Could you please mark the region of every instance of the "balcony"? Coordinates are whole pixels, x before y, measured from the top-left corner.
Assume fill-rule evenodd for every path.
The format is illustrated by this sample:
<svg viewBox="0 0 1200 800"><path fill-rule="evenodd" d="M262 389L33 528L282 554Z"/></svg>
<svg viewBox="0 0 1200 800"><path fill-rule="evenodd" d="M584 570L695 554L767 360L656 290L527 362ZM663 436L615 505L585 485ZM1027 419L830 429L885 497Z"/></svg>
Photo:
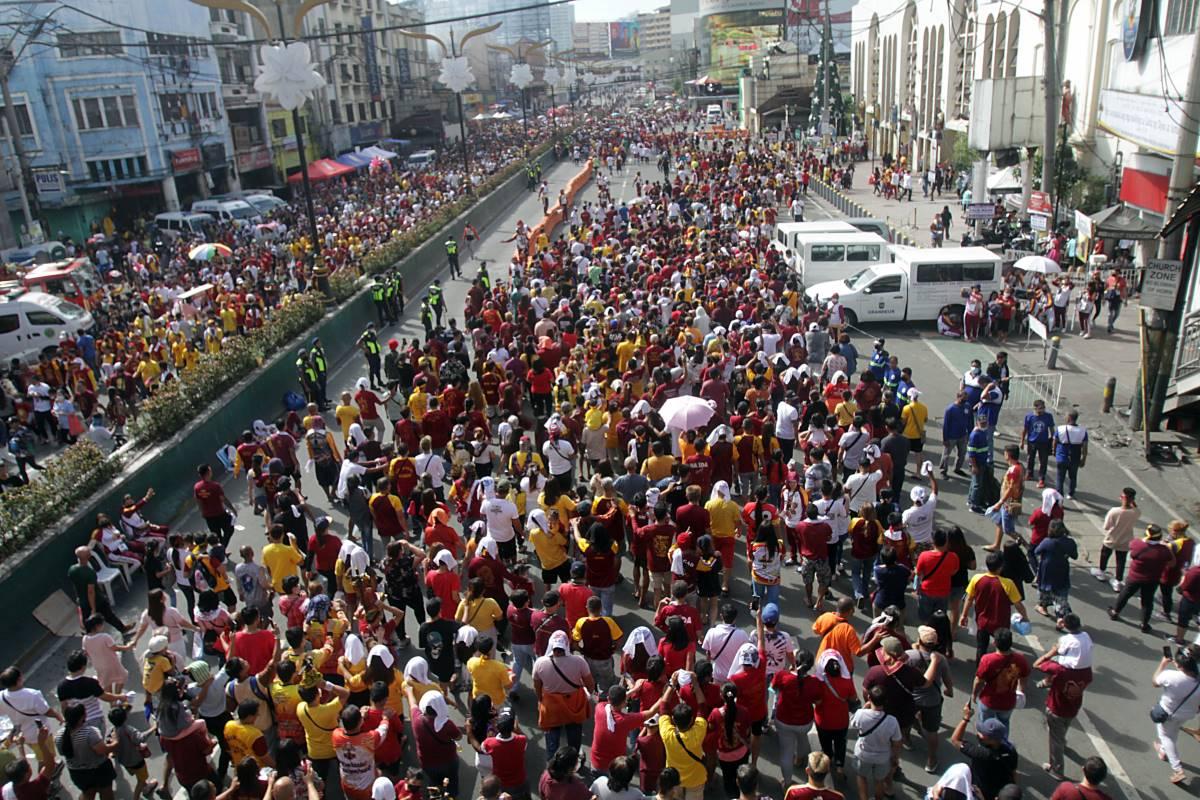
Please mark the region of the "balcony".
<svg viewBox="0 0 1200 800"><path fill-rule="evenodd" d="M223 101L226 109L261 105L263 101L262 96L255 90L252 82L235 82L231 83L222 83L221 90Z"/></svg>
<svg viewBox="0 0 1200 800"><path fill-rule="evenodd" d="M1200 312L1194 312L1183 319L1178 346L1178 359L1174 377L1176 395L1184 395L1200 390Z"/></svg>

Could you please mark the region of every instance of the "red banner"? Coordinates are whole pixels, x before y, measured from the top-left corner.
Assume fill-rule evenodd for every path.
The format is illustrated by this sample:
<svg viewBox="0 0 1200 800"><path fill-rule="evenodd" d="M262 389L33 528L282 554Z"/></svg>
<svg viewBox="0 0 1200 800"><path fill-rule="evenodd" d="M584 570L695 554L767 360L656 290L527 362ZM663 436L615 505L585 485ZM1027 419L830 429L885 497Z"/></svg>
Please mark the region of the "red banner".
<svg viewBox="0 0 1200 800"><path fill-rule="evenodd" d="M190 148L181 150L171 151L171 162L173 171L177 173L187 172L200 168L202 161L200 148Z"/></svg>

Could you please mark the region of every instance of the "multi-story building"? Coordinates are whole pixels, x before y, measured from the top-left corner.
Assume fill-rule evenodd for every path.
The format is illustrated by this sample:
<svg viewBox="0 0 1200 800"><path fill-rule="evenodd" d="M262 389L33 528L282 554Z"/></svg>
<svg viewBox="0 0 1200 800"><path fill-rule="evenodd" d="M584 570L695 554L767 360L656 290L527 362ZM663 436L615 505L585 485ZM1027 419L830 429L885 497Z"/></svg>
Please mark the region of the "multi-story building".
<svg viewBox="0 0 1200 800"><path fill-rule="evenodd" d="M235 174L242 188L268 187L282 182L281 171L277 169L267 125L267 102L253 85L259 69L250 40L255 36L250 16L244 12L220 9L209 9L211 38L215 49L221 78L221 94L228 117L233 144L233 161Z"/></svg>
<svg viewBox="0 0 1200 800"><path fill-rule="evenodd" d="M665 6L652 12L636 15L639 28L640 48L642 52L662 50L669 50L671 46L671 13L670 6Z"/></svg>
<svg viewBox="0 0 1200 800"><path fill-rule="evenodd" d="M551 38L554 42L554 49L559 52L570 50L573 46L574 35L573 30L575 22L575 9L573 4L554 5L550 9Z"/></svg>
<svg viewBox="0 0 1200 800"><path fill-rule="evenodd" d="M559 50L570 49L569 41L561 41L556 37L564 35L564 16L552 14L553 8L546 2L527 9L532 3L528 0L419 0L427 19L435 20L475 15L480 16L462 22L428 25L428 31L448 42L453 29L456 39L473 29L502 22L500 28L490 35L495 43L508 46L522 40L538 42L553 38ZM511 11L517 7L524 10Z"/></svg>
<svg viewBox="0 0 1200 800"><path fill-rule="evenodd" d="M576 57L584 60L605 58L609 58L610 31L608 22L576 22L573 26L573 46Z"/></svg>
<svg viewBox="0 0 1200 800"><path fill-rule="evenodd" d="M90 0L86 15L66 6L55 7L52 17L38 8L0 10L0 17L15 33L10 45L16 60L9 79L21 140L33 173L32 207L49 234L86 235L90 227L108 216L127 224L135 214L181 208L193 199L237 186L228 116L224 105L221 72L211 38L209 10L183 0ZM7 141L0 149L4 158L12 158ZM121 20L121 27L101 20Z"/></svg>

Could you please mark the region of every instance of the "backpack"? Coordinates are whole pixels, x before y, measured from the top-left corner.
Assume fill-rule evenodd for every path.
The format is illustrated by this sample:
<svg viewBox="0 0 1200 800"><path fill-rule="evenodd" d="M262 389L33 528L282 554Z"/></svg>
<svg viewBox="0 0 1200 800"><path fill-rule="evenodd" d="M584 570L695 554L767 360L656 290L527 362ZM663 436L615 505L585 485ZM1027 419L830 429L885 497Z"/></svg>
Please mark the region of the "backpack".
<svg viewBox="0 0 1200 800"><path fill-rule="evenodd" d="M218 582L217 577L207 562L208 557L205 553L193 558L192 573L192 581L193 587L197 592L201 592L209 590L215 590Z"/></svg>
<svg viewBox="0 0 1200 800"><path fill-rule="evenodd" d="M291 411L298 411L305 408L306 404L304 397L294 391L290 390L283 395L283 403L286 408Z"/></svg>

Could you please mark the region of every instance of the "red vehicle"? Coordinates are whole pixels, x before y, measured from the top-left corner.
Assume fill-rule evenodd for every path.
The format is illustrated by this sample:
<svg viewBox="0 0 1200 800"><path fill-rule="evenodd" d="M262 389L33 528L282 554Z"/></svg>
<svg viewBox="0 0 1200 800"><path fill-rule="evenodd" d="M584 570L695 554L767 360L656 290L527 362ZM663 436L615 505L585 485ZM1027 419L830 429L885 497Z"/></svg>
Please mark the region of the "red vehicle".
<svg viewBox="0 0 1200 800"><path fill-rule="evenodd" d="M67 300L85 309L91 309L95 302L99 300L103 290L103 283L95 266L88 257L79 257L71 260L48 263L37 266L26 272L22 279L22 284L27 290L44 292Z"/></svg>

